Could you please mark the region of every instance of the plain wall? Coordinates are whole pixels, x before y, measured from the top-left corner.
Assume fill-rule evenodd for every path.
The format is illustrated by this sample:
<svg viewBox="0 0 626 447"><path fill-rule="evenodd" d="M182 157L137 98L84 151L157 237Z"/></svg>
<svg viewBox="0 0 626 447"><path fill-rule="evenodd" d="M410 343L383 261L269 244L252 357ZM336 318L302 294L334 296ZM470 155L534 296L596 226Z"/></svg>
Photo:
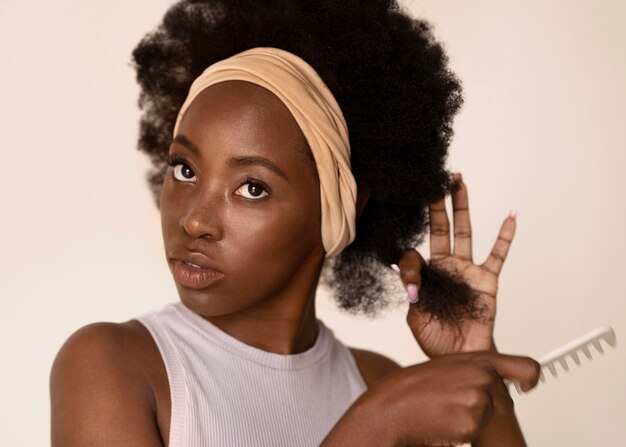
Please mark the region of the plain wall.
<svg viewBox="0 0 626 447"><path fill-rule="evenodd" d="M4 166L0 182L1 224L0 345L2 356L0 426L2 445L29 446L49 444L48 376L56 351L76 328L95 321L124 321L178 299L162 250L159 217L143 177L148 163L135 149L139 114L136 103L138 91L129 62L133 46L159 21L170 2L163 0L114 1L96 3L68 0L36 3L0 0L0 125ZM475 259L482 261L490 250L502 221L512 207L519 212L517 233L500 278L496 341L502 352L539 356L598 325L613 325L619 340L626 332L626 282L623 274L626 245L623 174L626 158L621 134L625 126L626 80L626 4L620 0L524 2L430 0L406 2L412 13L430 19L449 53L451 66L464 83L465 106L457 118L448 167L462 172L469 188ZM623 424L626 401L626 363L623 349L619 346L523 396L514 396L518 416L531 446L626 445ZM376 321L340 314L322 292L318 302L319 315L345 343L378 351L405 365L426 360L404 324L405 303ZM419 249L427 257L427 246Z"/></svg>

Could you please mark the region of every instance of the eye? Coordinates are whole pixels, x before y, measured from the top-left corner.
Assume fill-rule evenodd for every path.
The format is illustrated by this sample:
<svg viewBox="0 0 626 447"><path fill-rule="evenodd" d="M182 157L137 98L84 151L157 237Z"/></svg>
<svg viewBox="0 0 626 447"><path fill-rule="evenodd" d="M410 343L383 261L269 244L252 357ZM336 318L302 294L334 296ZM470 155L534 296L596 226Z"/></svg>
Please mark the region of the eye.
<svg viewBox="0 0 626 447"><path fill-rule="evenodd" d="M250 200L258 200L263 198L269 195L267 191L265 186L257 182L252 182L248 181L237 189L234 193L243 197Z"/></svg>
<svg viewBox="0 0 626 447"><path fill-rule="evenodd" d="M193 171L183 160L178 157L174 156L170 156L168 159L168 165L173 167L173 175L176 180L183 182L195 182L195 175Z"/></svg>
<svg viewBox="0 0 626 447"><path fill-rule="evenodd" d="M174 166L174 176L177 180L185 182L191 182L195 181L195 174L191 168L183 164L179 164Z"/></svg>

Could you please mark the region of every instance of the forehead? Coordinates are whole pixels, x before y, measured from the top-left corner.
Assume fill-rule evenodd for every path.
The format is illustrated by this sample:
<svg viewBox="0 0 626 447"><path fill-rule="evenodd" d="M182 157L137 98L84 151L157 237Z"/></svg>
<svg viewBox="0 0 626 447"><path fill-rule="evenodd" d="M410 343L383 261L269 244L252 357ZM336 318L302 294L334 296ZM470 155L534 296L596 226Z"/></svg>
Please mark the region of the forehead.
<svg viewBox="0 0 626 447"><path fill-rule="evenodd" d="M193 100L182 119L177 133L183 134L197 145L204 152L215 154L215 152L225 148L236 151L255 152L259 155L284 158L287 163L293 158L306 159L306 140L296 121L288 109L274 93L258 85L244 81L232 80L215 84L205 89Z"/></svg>

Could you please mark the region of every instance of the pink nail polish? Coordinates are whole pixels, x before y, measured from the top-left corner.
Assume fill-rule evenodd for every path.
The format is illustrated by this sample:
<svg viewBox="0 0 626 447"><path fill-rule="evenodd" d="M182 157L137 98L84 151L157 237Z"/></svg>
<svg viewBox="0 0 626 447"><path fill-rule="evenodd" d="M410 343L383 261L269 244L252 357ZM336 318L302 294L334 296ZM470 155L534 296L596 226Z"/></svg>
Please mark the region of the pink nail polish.
<svg viewBox="0 0 626 447"><path fill-rule="evenodd" d="M400 275L400 269L398 265L396 264L391 264L390 267L399 277Z"/></svg>
<svg viewBox="0 0 626 447"><path fill-rule="evenodd" d="M417 303L419 300L419 293L418 286L414 284L409 284L407 285L407 289L408 301L412 304Z"/></svg>
<svg viewBox="0 0 626 447"><path fill-rule="evenodd" d="M517 211L513 210L510 210L509 217L516 218L517 216Z"/></svg>

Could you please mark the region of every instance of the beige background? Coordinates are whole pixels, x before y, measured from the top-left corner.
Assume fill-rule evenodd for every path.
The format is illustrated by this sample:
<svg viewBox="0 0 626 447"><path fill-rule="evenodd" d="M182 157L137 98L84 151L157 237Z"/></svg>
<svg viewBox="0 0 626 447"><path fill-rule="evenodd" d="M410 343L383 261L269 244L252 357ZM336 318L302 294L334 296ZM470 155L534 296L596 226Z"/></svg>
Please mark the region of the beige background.
<svg viewBox="0 0 626 447"><path fill-rule="evenodd" d="M135 149L138 117L134 74L128 63L131 50L143 34L157 24L170 2L165 0L90 2L67 0L31 2L0 0L0 122L3 168L0 179L1 227L0 401L0 444L10 446L47 445L49 435L48 376L51 363L62 342L78 327L94 321L123 321L178 299L163 257L158 215L143 179L146 162ZM518 232L501 277L496 338L501 351L539 356L597 325L612 324L622 342L626 333L624 261L626 246L623 173L626 159L622 134L625 126L626 78L625 38L626 4L622 0L526 2L429 0L409 3L411 10L435 22L437 36L446 43L452 66L464 82L466 105L456 121L450 168L463 172L469 187L476 258L482 260L489 251L502 221L511 207L519 210ZM625 445L626 363L622 346L617 348L516 400L516 409L531 446ZM342 315L322 296L318 313L345 343L381 351L405 365L425 360L405 327L402 307L376 322Z"/></svg>

